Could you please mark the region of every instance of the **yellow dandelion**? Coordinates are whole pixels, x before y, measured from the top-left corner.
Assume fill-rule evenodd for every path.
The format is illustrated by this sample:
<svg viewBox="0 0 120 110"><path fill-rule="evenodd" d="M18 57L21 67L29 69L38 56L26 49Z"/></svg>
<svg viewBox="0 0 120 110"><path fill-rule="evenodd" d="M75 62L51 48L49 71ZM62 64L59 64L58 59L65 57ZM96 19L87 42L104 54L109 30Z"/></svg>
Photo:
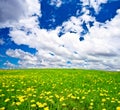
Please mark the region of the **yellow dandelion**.
<svg viewBox="0 0 120 110"><path fill-rule="evenodd" d="M72 95L71 97L72 99L76 99L76 97Z"/></svg>
<svg viewBox="0 0 120 110"><path fill-rule="evenodd" d="M104 94L102 93L100 93L100 96L104 96Z"/></svg>
<svg viewBox="0 0 120 110"><path fill-rule="evenodd" d="M93 109L93 106L89 106L89 109Z"/></svg>
<svg viewBox="0 0 120 110"><path fill-rule="evenodd" d="M8 97L7 100L6 98L4 102L9 102L10 100Z"/></svg>
<svg viewBox="0 0 120 110"><path fill-rule="evenodd" d="M101 109L104 110L106 110L106 108Z"/></svg>
<svg viewBox="0 0 120 110"><path fill-rule="evenodd" d="M17 104L18 106L22 103L20 102L16 102L16 106Z"/></svg>
<svg viewBox="0 0 120 110"><path fill-rule="evenodd" d="M64 100L64 96L60 98L60 102Z"/></svg>
<svg viewBox="0 0 120 110"><path fill-rule="evenodd" d="M102 102L105 102L106 100L107 99L102 99Z"/></svg>
<svg viewBox="0 0 120 110"><path fill-rule="evenodd" d="M91 106L95 104L93 103L92 101L90 104Z"/></svg>
<svg viewBox="0 0 120 110"><path fill-rule="evenodd" d="M58 98L59 98L59 95L55 94L55 97Z"/></svg>
<svg viewBox="0 0 120 110"><path fill-rule="evenodd" d="M1 94L1 97L4 97L5 95L6 94Z"/></svg>
<svg viewBox="0 0 120 110"><path fill-rule="evenodd" d="M63 102L62 106L66 106L65 102L64 104Z"/></svg>
<svg viewBox="0 0 120 110"><path fill-rule="evenodd" d="M39 102L36 102L36 104L37 104L39 108L43 108L44 106L45 105Z"/></svg>
<svg viewBox="0 0 120 110"><path fill-rule="evenodd" d="M28 94L28 96L32 96L32 94Z"/></svg>
<svg viewBox="0 0 120 110"><path fill-rule="evenodd" d="M71 97L72 96L72 92L70 95L69 93L67 97Z"/></svg>
<svg viewBox="0 0 120 110"><path fill-rule="evenodd" d="M108 97L105 99L110 100L110 98Z"/></svg>
<svg viewBox="0 0 120 110"><path fill-rule="evenodd" d="M32 103L36 101L34 100L29 101Z"/></svg>
<svg viewBox="0 0 120 110"><path fill-rule="evenodd" d="M111 103L114 103L115 101L116 100L112 100Z"/></svg>
<svg viewBox="0 0 120 110"><path fill-rule="evenodd" d="M49 110L49 108L47 107L45 107L44 110Z"/></svg>
<svg viewBox="0 0 120 110"><path fill-rule="evenodd" d="M46 92L47 95L51 94L50 90L49 92Z"/></svg>
<svg viewBox="0 0 120 110"><path fill-rule="evenodd" d="M116 110L120 110L120 107L116 107Z"/></svg>
<svg viewBox="0 0 120 110"><path fill-rule="evenodd" d="M117 102L120 103L120 101Z"/></svg>
<svg viewBox="0 0 120 110"><path fill-rule="evenodd" d="M1 107L0 110L5 110L5 107Z"/></svg>
<svg viewBox="0 0 120 110"><path fill-rule="evenodd" d="M77 97L75 98L79 100L81 98Z"/></svg>
<svg viewBox="0 0 120 110"><path fill-rule="evenodd" d="M33 95L33 97L36 97L36 95Z"/></svg>
<svg viewBox="0 0 120 110"><path fill-rule="evenodd" d="M36 104L31 104L31 107L36 107Z"/></svg>
<svg viewBox="0 0 120 110"><path fill-rule="evenodd" d="M15 96L11 96L11 98L15 98Z"/></svg>
<svg viewBox="0 0 120 110"><path fill-rule="evenodd" d="M15 102L12 102L11 106L14 106L15 104Z"/></svg>
<svg viewBox="0 0 120 110"><path fill-rule="evenodd" d="M85 99L85 96L83 96L82 99Z"/></svg>
<svg viewBox="0 0 120 110"><path fill-rule="evenodd" d="M52 94L51 96L50 94L49 98L53 98Z"/></svg>
<svg viewBox="0 0 120 110"><path fill-rule="evenodd" d="M46 105L47 107L47 103L43 103L44 108Z"/></svg>

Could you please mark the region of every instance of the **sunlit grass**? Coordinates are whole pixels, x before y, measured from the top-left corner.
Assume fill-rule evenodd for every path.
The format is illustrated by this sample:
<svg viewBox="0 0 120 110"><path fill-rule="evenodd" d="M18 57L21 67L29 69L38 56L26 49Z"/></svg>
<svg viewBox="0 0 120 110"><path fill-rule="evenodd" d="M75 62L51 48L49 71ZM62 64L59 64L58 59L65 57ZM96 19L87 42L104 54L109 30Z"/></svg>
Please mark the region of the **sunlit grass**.
<svg viewBox="0 0 120 110"><path fill-rule="evenodd" d="M88 70L66 69L36 69L33 69L29 70L0 70L0 110L120 110L120 72L108 72L102 71Z"/></svg>

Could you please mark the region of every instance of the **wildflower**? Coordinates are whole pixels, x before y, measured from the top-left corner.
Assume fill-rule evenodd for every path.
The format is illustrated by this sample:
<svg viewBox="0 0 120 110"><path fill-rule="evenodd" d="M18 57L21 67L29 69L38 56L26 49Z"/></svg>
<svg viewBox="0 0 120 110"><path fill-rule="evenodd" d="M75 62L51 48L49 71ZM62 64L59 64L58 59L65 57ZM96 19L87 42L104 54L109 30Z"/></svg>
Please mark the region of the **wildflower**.
<svg viewBox="0 0 120 110"><path fill-rule="evenodd" d="M111 103L114 103L115 101L116 100L112 100Z"/></svg>
<svg viewBox="0 0 120 110"><path fill-rule="evenodd" d="M60 98L60 101L63 101L64 100L64 96Z"/></svg>
<svg viewBox="0 0 120 110"><path fill-rule="evenodd" d="M104 110L106 110L106 108L101 109Z"/></svg>
<svg viewBox="0 0 120 110"><path fill-rule="evenodd" d="M5 107L1 107L0 110L5 110Z"/></svg>
<svg viewBox="0 0 120 110"><path fill-rule="evenodd" d="M91 106L89 106L89 109L93 109L93 107Z"/></svg>
<svg viewBox="0 0 120 110"><path fill-rule="evenodd" d="M39 102L36 102L36 104L37 104L39 108L43 108L44 106L45 105Z"/></svg>
<svg viewBox="0 0 120 110"><path fill-rule="evenodd" d="M67 97L71 97L72 95L72 93L67 96Z"/></svg>
<svg viewBox="0 0 120 110"><path fill-rule="evenodd" d="M90 104L91 106L95 104L91 102Z"/></svg>
<svg viewBox="0 0 120 110"><path fill-rule="evenodd" d="M20 102L16 102L16 106L17 104L18 106L22 103Z"/></svg>
<svg viewBox="0 0 120 110"><path fill-rule="evenodd" d="M120 103L120 101L117 102Z"/></svg>
<svg viewBox="0 0 120 110"><path fill-rule="evenodd" d="M82 99L85 99L85 96L83 96Z"/></svg>
<svg viewBox="0 0 120 110"><path fill-rule="evenodd" d="M11 106L14 106L15 104L15 102L12 102Z"/></svg>
<svg viewBox="0 0 120 110"><path fill-rule="evenodd" d="M32 103L36 101L34 100L29 101Z"/></svg>
<svg viewBox="0 0 120 110"><path fill-rule="evenodd" d="M4 97L5 95L6 94L1 94L1 97Z"/></svg>
<svg viewBox="0 0 120 110"><path fill-rule="evenodd" d="M6 98L4 102L7 102L11 100L8 98L7 99Z"/></svg>
<svg viewBox="0 0 120 110"><path fill-rule="evenodd" d="M47 95L51 94L50 90L49 92L46 92Z"/></svg>
<svg viewBox="0 0 120 110"><path fill-rule="evenodd" d="M31 107L36 107L36 104L32 104Z"/></svg>
<svg viewBox="0 0 120 110"><path fill-rule="evenodd" d="M58 98L59 98L59 95L55 94L55 97Z"/></svg>
<svg viewBox="0 0 120 110"><path fill-rule="evenodd" d="M76 97L72 95L71 97L72 99L76 99Z"/></svg>
<svg viewBox="0 0 120 110"><path fill-rule="evenodd" d="M100 96L104 96L104 94L102 93L100 93Z"/></svg>
<svg viewBox="0 0 120 110"><path fill-rule="evenodd" d="M116 107L116 110L120 110L120 107Z"/></svg>
<svg viewBox="0 0 120 110"><path fill-rule="evenodd" d="M105 102L106 100L107 99L102 99L102 102Z"/></svg>
<svg viewBox="0 0 120 110"><path fill-rule="evenodd" d="M24 102L24 100L25 96L18 96L18 98L20 102Z"/></svg>
<svg viewBox="0 0 120 110"><path fill-rule="evenodd" d="M49 108L47 107L45 107L44 110L49 110Z"/></svg>
<svg viewBox="0 0 120 110"><path fill-rule="evenodd" d="M62 106L66 106L65 102L64 104L63 102Z"/></svg>
<svg viewBox="0 0 120 110"><path fill-rule="evenodd" d="M77 97L75 98L79 100L81 98Z"/></svg>

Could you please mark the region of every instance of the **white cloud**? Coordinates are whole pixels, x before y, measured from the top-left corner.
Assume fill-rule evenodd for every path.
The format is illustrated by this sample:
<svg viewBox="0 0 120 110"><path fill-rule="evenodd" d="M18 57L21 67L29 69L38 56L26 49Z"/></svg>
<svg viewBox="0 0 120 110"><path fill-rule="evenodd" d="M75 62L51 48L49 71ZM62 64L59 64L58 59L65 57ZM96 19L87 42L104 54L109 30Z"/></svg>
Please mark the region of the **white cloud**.
<svg viewBox="0 0 120 110"><path fill-rule="evenodd" d="M35 14L39 16L41 16L40 13L40 5L38 0L30 0L32 1L28 0L9 0L11 1L7 0L4 0L0 1L0 28L7 27L12 27L21 23L22 22L18 22L21 20L21 21L25 19L25 20L28 19L30 19L28 18Z"/></svg>
<svg viewBox="0 0 120 110"><path fill-rule="evenodd" d="M89 6L93 8L97 14L99 12L101 8L100 5L104 3L107 3L108 0L81 0L82 4L83 2L83 7Z"/></svg>
<svg viewBox="0 0 120 110"><path fill-rule="evenodd" d="M54 6L59 7L62 5L62 0L51 0L50 3L50 5Z"/></svg>
<svg viewBox="0 0 120 110"><path fill-rule="evenodd" d="M16 67L17 66L12 63L8 61L7 61L3 64L6 68L11 69Z"/></svg>
<svg viewBox="0 0 120 110"><path fill-rule="evenodd" d="M120 59L119 61L120 53L120 30L119 32L120 26L120 13L118 9L118 14L110 21L106 21L106 23L104 24L97 22L94 17L93 17L89 15L90 11L85 7L82 9L83 14L82 16L76 17L72 16L69 20L63 23L62 26L57 27L55 30L51 30L47 31L46 29L40 29L38 25L39 21L38 23L37 17L32 16L32 17L19 20L19 24L14 26L13 30L11 30L10 34L11 38L16 44L20 45L22 44L27 45L32 48L34 48L38 51L34 54L31 54L22 50L18 49L13 50L11 49L6 52L6 54L12 57L18 58L20 59L18 63L19 63L20 67L70 67L68 66L75 67L85 68L100 69L108 69L115 70L120 69ZM86 0L84 1L83 2L83 6L86 6L90 1L90 5L98 12L100 7L99 7L101 3L105 3L107 1L105 0L101 0L96 2ZM79 41L80 33L84 30L82 26L83 22L85 22L89 31L89 33L84 36L85 40L81 42ZM62 30L64 34L60 37L58 37L58 33ZM93 25L91 28L89 25L89 21L93 21ZM98 2L98 6L93 6L93 4L95 4ZM68 61L72 62L70 63L72 64L67 64ZM34 11L37 13L38 11L39 10ZM75 31L72 34L71 31ZM33 8L32 6L31 9Z"/></svg>

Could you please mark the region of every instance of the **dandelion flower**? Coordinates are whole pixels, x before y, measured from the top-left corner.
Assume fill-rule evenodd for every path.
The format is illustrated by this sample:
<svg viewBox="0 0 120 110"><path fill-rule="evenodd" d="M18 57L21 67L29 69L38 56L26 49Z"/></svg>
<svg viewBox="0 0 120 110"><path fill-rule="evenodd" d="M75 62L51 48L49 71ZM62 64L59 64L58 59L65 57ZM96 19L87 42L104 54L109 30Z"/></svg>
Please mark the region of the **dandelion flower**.
<svg viewBox="0 0 120 110"><path fill-rule="evenodd" d="M60 102L64 100L64 96L60 98Z"/></svg>
<svg viewBox="0 0 120 110"><path fill-rule="evenodd" d="M1 107L0 110L5 110L5 107Z"/></svg>
<svg viewBox="0 0 120 110"><path fill-rule="evenodd" d="M9 102L10 100L8 97L7 100L6 98L4 102Z"/></svg>
<svg viewBox="0 0 120 110"><path fill-rule="evenodd" d="M36 101L34 100L29 101L32 103Z"/></svg>
<svg viewBox="0 0 120 110"><path fill-rule="evenodd" d="M120 101L117 102L120 103Z"/></svg>
<svg viewBox="0 0 120 110"><path fill-rule="evenodd" d="M55 94L55 97L58 98L59 98L59 95Z"/></svg>
<svg viewBox="0 0 120 110"><path fill-rule="evenodd" d="M90 104L91 106L95 104L93 103L92 101Z"/></svg>
<svg viewBox="0 0 120 110"><path fill-rule="evenodd" d="M120 110L120 107L116 107L116 110Z"/></svg>
<svg viewBox="0 0 120 110"><path fill-rule="evenodd" d="M85 96L83 96L82 99L85 99Z"/></svg>
<svg viewBox="0 0 120 110"><path fill-rule="evenodd" d="M12 102L11 106L14 106L15 104L15 102Z"/></svg>
<svg viewBox="0 0 120 110"><path fill-rule="evenodd" d="M43 108L44 106L45 105L39 102L36 102L36 104L37 104L39 108Z"/></svg>
<svg viewBox="0 0 120 110"><path fill-rule="evenodd" d="M106 100L107 99L102 99L102 102L105 102Z"/></svg>
<svg viewBox="0 0 120 110"><path fill-rule="evenodd" d="M66 106L65 102L64 104L63 102L62 106Z"/></svg>
<svg viewBox="0 0 120 110"><path fill-rule="evenodd" d="M36 104L32 104L31 107L36 107Z"/></svg>
<svg viewBox="0 0 120 110"><path fill-rule="evenodd" d="M49 108L47 107L45 107L44 110L49 110Z"/></svg>
<svg viewBox="0 0 120 110"><path fill-rule="evenodd" d="M93 106L89 106L89 109L93 109Z"/></svg>
<svg viewBox="0 0 120 110"><path fill-rule="evenodd" d="M20 102L16 102L16 106L17 104L18 106L22 103Z"/></svg>

